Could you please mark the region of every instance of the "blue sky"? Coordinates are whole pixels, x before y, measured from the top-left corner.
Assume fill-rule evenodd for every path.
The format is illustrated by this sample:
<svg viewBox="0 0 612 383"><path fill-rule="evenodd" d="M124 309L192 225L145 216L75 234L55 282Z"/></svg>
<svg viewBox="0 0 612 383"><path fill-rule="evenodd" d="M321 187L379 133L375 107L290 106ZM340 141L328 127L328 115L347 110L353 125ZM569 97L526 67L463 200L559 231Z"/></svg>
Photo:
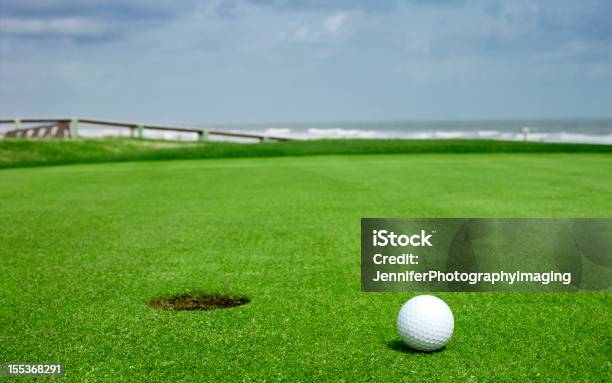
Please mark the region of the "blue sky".
<svg viewBox="0 0 612 383"><path fill-rule="evenodd" d="M548 117L608 117L612 115L612 4L611 0L559 1L509 0L489 1L434 0L348 1L216 0L212 1L130 0L0 0L0 116L80 116L165 123L272 122Z"/></svg>

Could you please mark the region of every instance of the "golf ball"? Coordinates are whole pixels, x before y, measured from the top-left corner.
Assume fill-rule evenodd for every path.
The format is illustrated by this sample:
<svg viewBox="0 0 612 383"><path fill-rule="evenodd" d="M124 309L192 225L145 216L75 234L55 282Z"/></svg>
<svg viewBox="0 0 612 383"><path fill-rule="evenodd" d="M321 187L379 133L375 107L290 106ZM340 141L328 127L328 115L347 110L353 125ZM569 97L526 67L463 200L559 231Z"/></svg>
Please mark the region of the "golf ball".
<svg viewBox="0 0 612 383"><path fill-rule="evenodd" d="M420 351L432 351L437 350L445 346L453 334L454 326L454 318L451 310L447 304L442 300L436 297L428 295L421 295L412 298L405 303L400 310L397 319L397 326L400 337L405 344L414 349Z"/></svg>

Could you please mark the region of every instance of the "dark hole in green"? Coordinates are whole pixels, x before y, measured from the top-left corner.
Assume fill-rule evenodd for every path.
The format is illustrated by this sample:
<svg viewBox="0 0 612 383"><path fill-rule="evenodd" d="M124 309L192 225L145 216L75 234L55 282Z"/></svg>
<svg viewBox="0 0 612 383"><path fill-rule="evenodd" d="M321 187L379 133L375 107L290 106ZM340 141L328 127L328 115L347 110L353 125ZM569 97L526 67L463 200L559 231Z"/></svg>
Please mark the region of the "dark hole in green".
<svg viewBox="0 0 612 383"><path fill-rule="evenodd" d="M185 311L210 310L228 308L234 307L246 304L250 302L249 298L241 297L236 297L218 294L185 294L172 297L161 298L151 301L148 305L154 308L166 310Z"/></svg>

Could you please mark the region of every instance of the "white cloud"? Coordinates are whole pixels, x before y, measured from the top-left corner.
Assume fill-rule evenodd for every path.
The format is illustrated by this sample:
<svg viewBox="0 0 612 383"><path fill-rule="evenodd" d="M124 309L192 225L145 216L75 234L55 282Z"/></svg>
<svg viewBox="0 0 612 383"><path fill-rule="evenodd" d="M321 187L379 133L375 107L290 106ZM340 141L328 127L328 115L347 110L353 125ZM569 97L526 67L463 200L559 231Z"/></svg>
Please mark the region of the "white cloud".
<svg viewBox="0 0 612 383"><path fill-rule="evenodd" d="M351 13L349 12L342 11L326 18L322 22L296 23L290 23L280 34L279 38L284 41L288 41L312 43L324 42L329 41L338 36L344 27Z"/></svg>
<svg viewBox="0 0 612 383"><path fill-rule="evenodd" d="M334 34L338 33L345 23L349 15L349 12L340 12L335 15L326 19L323 24L324 29L330 33Z"/></svg>
<svg viewBox="0 0 612 383"><path fill-rule="evenodd" d="M111 29L109 25L105 25L98 21L86 18L72 17L67 18L38 19L16 18L10 18L0 19L0 33L9 35L30 36L56 36L89 37L101 35Z"/></svg>
<svg viewBox="0 0 612 383"><path fill-rule="evenodd" d="M136 30L140 32L175 22L178 17L191 14L201 1L197 0L184 0L179 2L171 0L152 0L148 1L124 0L0 0L0 38L6 42L10 37L29 38L33 41L46 37L62 37L54 41L61 41L65 38L77 40L81 38L91 38L98 42L126 38L129 30ZM207 1L202 5L213 6L217 2Z"/></svg>
<svg viewBox="0 0 612 383"><path fill-rule="evenodd" d="M298 25L289 25L285 30L281 31L279 38L282 41L289 41L305 43L312 43L319 42L322 36L320 31L314 30L309 26L297 24Z"/></svg>

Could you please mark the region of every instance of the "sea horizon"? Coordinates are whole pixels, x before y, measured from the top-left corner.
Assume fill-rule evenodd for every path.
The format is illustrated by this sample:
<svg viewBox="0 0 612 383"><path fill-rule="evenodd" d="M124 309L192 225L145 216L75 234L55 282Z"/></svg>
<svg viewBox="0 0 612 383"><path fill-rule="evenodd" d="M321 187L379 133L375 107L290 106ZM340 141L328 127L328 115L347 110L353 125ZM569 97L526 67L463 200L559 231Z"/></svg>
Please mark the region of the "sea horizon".
<svg viewBox="0 0 612 383"><path fill-rule="evenodd" d="M478 139L519 140L547 142L563 142L612 144L612 118L510 118L506 119L456 119L434 120L364 121L301 123L284 123L192 124L205 129L232 131L300 139L350 138L381 139Z"/></svg>

